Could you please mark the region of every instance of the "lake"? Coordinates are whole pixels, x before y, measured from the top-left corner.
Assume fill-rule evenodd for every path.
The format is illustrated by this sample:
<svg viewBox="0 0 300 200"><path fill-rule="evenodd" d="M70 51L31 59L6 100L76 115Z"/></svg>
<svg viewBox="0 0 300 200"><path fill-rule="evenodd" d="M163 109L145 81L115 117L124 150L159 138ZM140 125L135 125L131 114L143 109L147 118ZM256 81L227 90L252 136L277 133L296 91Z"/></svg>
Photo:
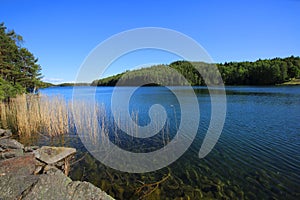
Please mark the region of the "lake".
<svg viewBox="0 0 300 200"><path fill-rule="evenodd" d="M38 144L73 146L79 150L76 156L77 162L72 165L71 178L75 180L89 181L101 188L117 199L174 199L178 198L189 199L213 198L218 199L300 199L300 86L279 86L277 87L226 87L227 99L227 112L224 127L221 135L213 150L203 159L198 158L198 153L209 125L211 114L211 106L210 97L205 87L194 87L200 110L200 122L196 137L186 152L177 160L169 166L153 172L143 173L129 173L116 170L104 165L87 152L86 148L76 134L72 133L62 136L55 137L49 140L42 138L33 143ZM174 138L180 124L181 115L179 102L171 91L163 87L141 87L133 95L129 104L129 110L138 114L138 124L144 126L150 122L148 111L152 104L160 104L165 108L168 120L161 135L148 138L131 139L123 133L119 134L117 145L129 151L148 152L161 148ZM113 87L84 87L83 98L87 99L95 97L96 102L103 104L107 111L106 116L110 118L110 109ZM68 100L72 99L73 87L53 87L41 90L41 94L52 95L62 95ZM183 87L173 87L172 90L178 90L186 104L189 104L191 96L187 88ZM194 111L192 107L187 112L193 113ZM127 87L121 88L126 93ZM109 128L110 132L115 129ZM112 136L110 139L115 140Z"/></svg>

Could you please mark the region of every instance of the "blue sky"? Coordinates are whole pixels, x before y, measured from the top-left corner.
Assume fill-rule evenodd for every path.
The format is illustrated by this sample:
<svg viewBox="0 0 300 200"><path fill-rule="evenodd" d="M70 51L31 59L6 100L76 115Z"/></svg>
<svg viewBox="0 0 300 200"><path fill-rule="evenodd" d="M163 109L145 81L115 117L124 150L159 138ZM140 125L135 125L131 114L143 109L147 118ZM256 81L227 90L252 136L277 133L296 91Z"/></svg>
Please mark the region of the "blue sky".
<svg viewBox="0 0 300 200"><path fill-rule="evenodd" d="M0 0L1 11L0 20L4 22L9 29L13 29L24 37L24 45L39 58L39 62L46 80L52 82L67 82L74 81L80 66L90 51L103 41L113 35L129 29L144 27L161 27L176 30L191 37L205 48L215 62L254 60L261 58L286 57L291 55L300 56L300 1L296 0L238 0L234 1L214 0L190 0L184 1L154 0L150 1L142 0L115 1L65 0L56 1L26 0ZM134 56L121 60L113 70L109 71L107 75L124 71L137 65L145 63L169 63L177 58L169 54L145 52L148 56Z"/></svg>

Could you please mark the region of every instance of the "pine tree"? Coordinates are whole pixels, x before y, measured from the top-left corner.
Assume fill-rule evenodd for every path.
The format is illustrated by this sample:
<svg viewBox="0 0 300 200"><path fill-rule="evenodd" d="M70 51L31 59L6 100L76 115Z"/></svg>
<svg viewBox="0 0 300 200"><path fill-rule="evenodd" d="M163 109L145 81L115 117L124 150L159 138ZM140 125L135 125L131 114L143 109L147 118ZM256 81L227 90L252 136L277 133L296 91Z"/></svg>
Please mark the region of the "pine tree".
<svg viewBox="0 0 300 200"><path fill-rule="evenodd" d="M22 93L27 92L35 92L42 85L41 78L41 66L37 63L38 61L30 51L22 46L23 40L22 36L18 35L13 31L8 31L4 24L5 23L0 23L0 100L8 99Z"/></svg>

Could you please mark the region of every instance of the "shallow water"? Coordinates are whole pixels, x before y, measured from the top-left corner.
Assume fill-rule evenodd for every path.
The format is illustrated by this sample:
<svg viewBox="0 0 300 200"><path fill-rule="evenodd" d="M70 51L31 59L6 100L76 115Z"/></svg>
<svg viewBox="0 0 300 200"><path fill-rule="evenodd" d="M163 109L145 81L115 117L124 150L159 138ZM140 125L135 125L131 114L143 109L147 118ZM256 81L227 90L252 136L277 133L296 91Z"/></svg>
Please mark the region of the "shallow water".
<svg viewBox="0 0 300 200"><path fill-rule="evenodd" d="M32 142L36 144L61 145L76 147L79 151L76 156L79 161L72 166L71 177L76 180L83 180L92 182L117 199L173 199L182 197L186 199L216 198L221 199L295 199L300 198L300 124L300 86L293 87L227 87L227 112L225 124L220 138L213 150L203 159L198 159L198 153L209 124L211 107L209 94L204 87L195 87L194 90L197 96L201 113L200 124L197 135L189 149L178 160L167 167L153 172L141 174L132 174L118 171L105 166L91 156L75 134L66 135L50 139L40 138ZM138 121L140 125L146 125L150 119L147 113L151 105L160 104L164 106L169 120L165 130L168 136L162 143L161 136L144 139L129 140L125 133L118 136L122 139L117 144L124 149L132 151L147 152L160 148L175 136L180 120L180 107L178 101L172 92L162 87L142 87L135 92L130 102L130 109L138 113ZM93 92L96 91L95 96L96 101L105 105L109 109L113 87L85 87L84 98L93 98ZM72 87L42 89L41 93L49 95L61 94L67 99L72 99ZM191 97L186 87L172 87L183 95L184 101L188 104Z"/></svg>

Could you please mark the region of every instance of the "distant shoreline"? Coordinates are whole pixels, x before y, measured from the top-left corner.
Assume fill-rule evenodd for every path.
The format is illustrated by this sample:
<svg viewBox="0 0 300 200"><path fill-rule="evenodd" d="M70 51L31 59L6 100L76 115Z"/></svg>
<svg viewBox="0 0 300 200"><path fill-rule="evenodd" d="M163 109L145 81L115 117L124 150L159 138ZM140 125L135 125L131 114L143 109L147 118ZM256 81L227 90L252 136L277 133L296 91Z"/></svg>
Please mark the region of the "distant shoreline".
<svg viewBox="0 0 300 200"><path fill-rule="evenodd" d="M273 87L282 86L300 86L300 80L296 81L298 82L293 81L289 81L281 84L263 85L224 85L225 87L229 86L230 87L266 87L270 87L275 86ZM51 87L55 88L64 87L116 87L115 85L97 85L97 86L89 84L72 84L74 85L69 84L67 85L53 85L49 87L45 87L47 88L51 88ZM165 87L162 85L156 85L152 84L154 85L144 85L140 87ZM164 86L173 87L185 87L189 85L166 85ZM139 85L118 85L117 87L136 87ZM205 87L205 85L192 85L192 87L197 87L201 86Z"/></svg>
<svg viewBox="0 0 300 200"><path fill-rule="evenodd" d="M221 84L222 82L226 85L249 85L253 86L255 85L259 86L268 85L300 85L300 57L291 56L284 58L278 58L259 60L252 62L247 61L241 62L210 63L198 62L193 62L182 60L176 61L169 64L165 64L155 65L130 71L130 70L114 75L96 80L95 80L90 84L94 86L107 86L122 85L126 86L133 85L131 86L147 84L152 85L162 85L177 86L189 84L193 86L205 86L207 81L211 82L211 84L215 83L215 85Z"/></svg>

